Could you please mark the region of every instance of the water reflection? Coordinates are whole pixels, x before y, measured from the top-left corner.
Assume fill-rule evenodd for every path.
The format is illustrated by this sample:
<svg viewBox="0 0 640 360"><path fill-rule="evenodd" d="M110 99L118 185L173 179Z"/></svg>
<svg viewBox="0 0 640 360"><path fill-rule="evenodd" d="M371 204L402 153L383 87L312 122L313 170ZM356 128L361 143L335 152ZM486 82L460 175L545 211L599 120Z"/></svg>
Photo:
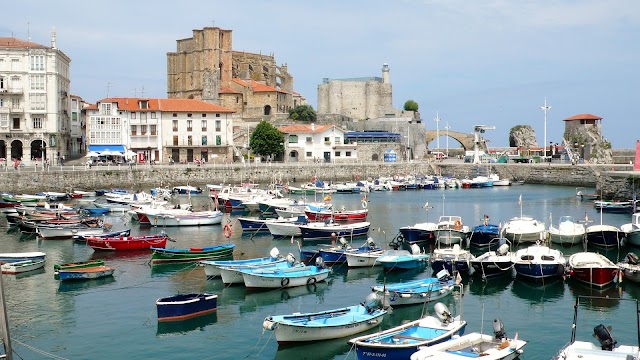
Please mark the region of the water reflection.
<svg viewBox="0 0 640 360"><path fill-rule="evenodd" d="M41 268L26 272L14 274L15 275L10 275L8 276L12 276L17 279L25 278L36 275L45 273L46 269L43 267Z"/></svg>
<svg viewBox="0 0 640 360"><path fill-rule="evenodd" d="M281 303L285 303L293 298L304 297L317 297L323 299L325 291L330 288L330 285L325 281L313 284L289 288L264 291L253 291L245 292L244 302L240 304L240 313L246 313L255 311L266 305L271 305ZM310 300L305 300L306 303L314 303Z"/></svg>
<svg viewBox="0 0 640 360"><path fill-rule="evenodd" d="M615 284L612 284L603 288L588 285L588 284L577 281L572 281L569 285L570 291L576 299L579 296L584 296L595 297L593 298L586 298L580 301L581 306L591 309L615 308L619 306L619 301L615 300L622 298L623 289Z"/></svg>
<svg viewBox="0 0 640 360"><path fill-rule="evenodd" d="M96 288L105 285L113 283L117 280L112 276L105 277L96 279L85 280L71 281L60 281L58 288L58 292L71 292L90 289Z"/></svg>
<svg viewBox="0 0 640 360"><path fill-rule="evenodd" d="M541 281L534 281L517 278L513 281L512 289L512 293L517 297L525 301L530 304L541 304L551 300L557 299L563 296L565 284L562 278L548 279L543 282Z"/></svg>
<svg viewBox="0 0 640 360"><path fill-rule="evenodd" d="M484 280L478 277L475 277L470 280L467 286L471 294L487 296L500 294L505 291L514 280L513 276L503 275L505 276L500 276L494 277Z"/></svg>
<svg viewBox="0 0 640 360"><path fill-rule="evenodd" d="M158 322L156 336L179 335L183 335L189 332L196 330L204 331L207 326L217 322L217 312L203 315L194 318L178 321L168 321Z"/></svg>
<svg viewBox="0 0 640 360"><path fill-rule="evenodd" d="M290 359L293 360L302 360L306 359L313 360L322 358L323 359L329 359L342 354L346 354L351 349L348 340L352 337L346 337L344 338L334 339L330 340L313 342L308 342L298 345L280 345L276 353L275 359L282 360Z"/></svg>
<svg viewBox="0 0 640 360"><path fill-rule="evenodd" d="M345 266L332 267L333 273L333 278L342 278L344 282L357 282L355 281L371 278L378 278L382 273L384 269L380 266L368 267L364 267L348 268Z"/></svg>

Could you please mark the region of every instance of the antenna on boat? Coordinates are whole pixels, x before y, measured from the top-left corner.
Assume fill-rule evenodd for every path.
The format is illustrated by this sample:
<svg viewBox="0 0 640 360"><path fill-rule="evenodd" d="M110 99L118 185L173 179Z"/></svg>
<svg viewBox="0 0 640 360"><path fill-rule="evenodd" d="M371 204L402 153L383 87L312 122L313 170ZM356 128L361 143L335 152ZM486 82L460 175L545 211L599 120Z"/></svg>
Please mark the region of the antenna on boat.
<svg viewBox="0 0 640 360"><path fill-rule="evenodd" d="M445 216L445 212L444 208L445 204L445 197L444 192L442 196L443 203L442 212L443 210L442 216Z"/></svg>

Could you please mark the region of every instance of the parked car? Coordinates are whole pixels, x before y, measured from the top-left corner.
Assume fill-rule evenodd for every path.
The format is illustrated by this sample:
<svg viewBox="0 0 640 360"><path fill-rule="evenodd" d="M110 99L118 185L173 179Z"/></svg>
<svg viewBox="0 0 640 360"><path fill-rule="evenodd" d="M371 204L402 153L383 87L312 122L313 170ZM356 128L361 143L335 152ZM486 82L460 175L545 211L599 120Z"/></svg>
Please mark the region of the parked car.
<svg viewBox="0 0 640 360"><path fill-rule="evenodd" d="M437 160L444 160L448 158L448 157L445 153L441 152L432 152L432 156L433 154Z"/></svg>

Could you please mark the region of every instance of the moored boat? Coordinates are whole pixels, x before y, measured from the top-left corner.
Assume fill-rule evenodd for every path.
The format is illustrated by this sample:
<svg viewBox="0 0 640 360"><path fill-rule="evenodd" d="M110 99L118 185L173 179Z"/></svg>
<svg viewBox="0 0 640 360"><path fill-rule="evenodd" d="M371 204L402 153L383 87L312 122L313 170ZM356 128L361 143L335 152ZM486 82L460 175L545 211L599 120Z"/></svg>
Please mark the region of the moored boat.
<svg viewBox="0 0 640 360"><path fill-rule="evenodd" d="M496 251L488 251L470 260L470 264L474 271L473 272L474 275L479 275L483 278L487 278L505 274L511 274L513 267L513 255L509 250L510 246L506 243L506 239L503 241L497 240L496 243L502 243Z"/></svg>
<svg viewBox="0 0 640 360"><path fill-rule="evenodd" d="M287 260L280 254L278 249L274 247L270 252L268 257L231 260L202 260L200 263L204 268L207 279L219 278L221 275L220 267L224 267L235 268L233 267L261 266L273 264L275 262L281 260Z"/></svg>
<svg viewBox="0 0 640 360"><path fill-rule="evenodd" d="M294 266L286 268L250 269L243 269L239 270L243 276L245 286L247 289L266 288L284 288L314 284L317 282L323 281L329 276L331 269L325 267L321 260L316 261L316 265L304 266Z"/></svg>
<svg viewBox="0 0 640 360"><path fill-rule="evenodd" d="M545 224L531 217L523 216L515 217L509 220L505 225L503 231L503 236L514 244L518 244L528 242L535 242L543 240L545 237Z"/></svg>
<svg viewBox="0 0 640 360"><path fill-rule="evenodd" d="M429 255L427 254L421 253L420 248L414 243L411 247L411 252L407 250L386 250L375 260L384 267L385 271L396 270L403 270L414 269L425 265L429 260Z"/></svg>
<svg viewBox="0 0 640 360"><path fill-rule="evenodd" d="M613 282L617 275L619 270L618 266L603 255L595 252L579 252L571 255L568 261L568 265L570 277L588 284L599 287L603 287Z"/></svg>
<svg viewBox="0 0 640 360"><path fill-rule="evenodd" d="M379 325L387 311L383 309L383 302L381 298L371 293L362 304L341 308L323 311L304 313L296 313L288 315L280 315L268 316L263 323L263 329L274 331L278 344L298 343L303 342L335 339L353 335L370 329Z"/></svg>
<svg viewBox="0 0 640 360"><path fill-rule="evenodd" d="M435 232L436 242L442 245L449 245L465 243L471 232L468 226L464 225L460 216L440 216Z"/></svg>
<svg viewBox="0 0 640 360"><path fill-rule="evenodd" d="M151 247L158 248L164 248L169 238L166 233L158 233L160 234L134 236L102 237L87 237L86 240L87 244L95 250L113 250L117 251L150 249Z"/></svg>
<svg viewBox="0 0 640 360"><path fill-rule="evenodd" d="M450 248L436 248L431 255L430 262L434 273L437 273L443 269L446 269L449 273L454 274L458 272L467 273L470 268L470 261L474 259L474 256L467 250L461 248L459 244L455 244Z"/></svg>
<svg viewBox="0 0 640 360"><path fill-rule="evenodd" d="M619 276L622 274L621 279L629 280L633 282L640 282L640 260L638 256L634 253L630 251L625 257L623 261L616 263L620 270Z"/></svg>
<svg viewBox="0 0 640 360"><path fill-rule="evenodd" d="M58 264L54 264L54 278L59 280L59 270L67 270L87 268L100 266L104 266L104 260L100 259L95 259L82 262L68 263Z"/></svg>
<svg viewBox="0 0 640 360"><path fill-rule="evenodd" d="M34 260L32 261L40 260L44 260L46 257L46 253L42 252L23 252L19 253L0 253L0 262L14 262L28 260Z"/></svg>
<svg viewBox="0 0 640 360"><path fill-rule="evenodd" d="M436 278L424 278L400 283L380 284L371 287L372 291L380 296L385 295L388 302L391 307L418 304L423 304L427 302L436 301L450 294L454 287L454 283L449 273L445 270L438 273Z"/></svg>
<svg viewBox="0 0 640 360"><path fill-rule="evenodd" d="M64 281L85 280L96 279L113 275L115 268L107 266L94 266L92 267L80 268L61 270L58 271L59 280Z"/></svg>
<svg viewBox="0 0 640 360"><path fill-rule="evenodd" d="M530 279L541 279L553 277L561 277L564 273L567 260L559 250L550 248L540 244L536 244L516 251L512 259L517 275Z"/></svg>
<svg viewBox="0 0 640 360"><path fill-rule="evenodd" d="M582 243L585 239L586 231L584 224L579 223L571 216L562 216L559 221L557 228L551 224L548 231L550 241L557 244L569 246Z"/></svg>
<svg viewBox="0 0 640 360"><path fill-rule="evenodd" d="M235 246L235 244L225 244L199 248L171 249L159 248L151 247L152 253L151 264L157 264L185 262L195 262L208 259L215 260L231 260Z"/></svg>
<svg viewBox="0 0 640 360"><path fill-rule="evenodd" d="M3 274L17 274L36 270L42 268L45 264L45 260L21 260L23 261L11 262L2 264L0 267Z"/></svg>
<svg viewBox="0 0 640 360"><path fill-rule="evenodd" d="M339 224L331 222L313 222L305 225L300 225L300 228L303 240L315 240L336 238L343 237L347 238L349 240L359 236L366 236L370 227L370 222L358 222L342 224Z"/></svg>
<svg viewBox="0 0 640 360"><path fill-rule="evenodd" d="M620 230L623 232L626 239L627 245L640 246L640 213L633 213L631 223L627 223L620 226Z"/></svg>
<svg viewBox="0 0 640 360"><path fill-rule="evenodd" d="M206 293L193 293L189 294L180 294L169 297L161 298L156 301L158 322L170 321L176 321L183 320L211 313L217 311L217 295Z"/></svg>

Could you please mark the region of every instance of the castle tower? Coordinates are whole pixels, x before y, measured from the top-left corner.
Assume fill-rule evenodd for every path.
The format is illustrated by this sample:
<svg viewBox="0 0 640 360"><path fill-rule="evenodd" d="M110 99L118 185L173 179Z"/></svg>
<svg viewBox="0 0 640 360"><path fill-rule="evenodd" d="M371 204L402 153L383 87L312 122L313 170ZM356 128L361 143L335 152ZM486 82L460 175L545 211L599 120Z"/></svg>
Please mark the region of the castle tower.
<svg viewBox="0 0 640 360"><path fill-rule="evenodd" d="M388 84L390 83L389 78L389 67L387 63L385 63L383 64L382 73L382 79L384 84Z"/></svg>

